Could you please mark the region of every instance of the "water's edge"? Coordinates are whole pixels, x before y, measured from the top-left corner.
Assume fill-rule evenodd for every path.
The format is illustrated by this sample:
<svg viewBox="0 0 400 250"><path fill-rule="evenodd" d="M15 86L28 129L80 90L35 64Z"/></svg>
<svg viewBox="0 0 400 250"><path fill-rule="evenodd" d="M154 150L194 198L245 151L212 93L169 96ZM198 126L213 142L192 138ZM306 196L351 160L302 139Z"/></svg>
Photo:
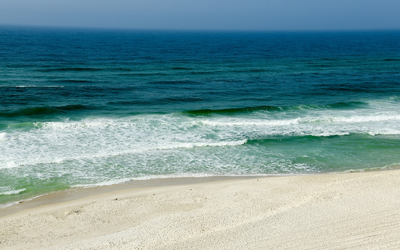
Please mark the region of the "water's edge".
<svg viewBox="0 0 400 250"><path fill-rule="evenodd" d="M0 218L8 216L22 212L26 210L48 205L52 205L60 203L64 203L81 199L96 195L98 195L120 191L134 189L140 190L146 188L177 186L185 186L206 183L222 181L245 180L263 178L291 177L300 176L340 175L343 174L367 172L375 172L400 170L400 166L396 167L358 170L348 170L344 172L312 173L314 174L279 174L257 175L224 176L191 177L159 178L144 180L134 180L116 184L102 186L84 187L80 187L63 190L16 202L4 207L0 207Z"/></svg>

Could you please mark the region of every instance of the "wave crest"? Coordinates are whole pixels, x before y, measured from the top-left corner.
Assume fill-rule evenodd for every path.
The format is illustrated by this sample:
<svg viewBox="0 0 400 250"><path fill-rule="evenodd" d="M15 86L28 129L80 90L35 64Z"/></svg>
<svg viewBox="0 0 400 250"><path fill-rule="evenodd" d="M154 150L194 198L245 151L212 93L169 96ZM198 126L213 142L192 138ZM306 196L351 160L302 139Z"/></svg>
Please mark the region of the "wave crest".
<svg viewBox="0 0 400 250"><path fill-rule="evenodd" d="M22 116L38 116L51 115L73 111L82 110L93 110L94 108L89 106L79 105L66 105L64 106L47 106L39 107L25 108L3 112L0 112L0 117L11 118Z"/></svg>
<svg viewBox="0 0 400 250"><path fill-rule="evenodd" d="M368 108L368 103L362 102L341 102L337 103L322 105L318 105L306 104L291 106L264 106L248 107L240 108L218 109L208 109L185 111L181 113L195 116L205 116L215 114L220 114L231 115L243 113L248 113L260 111L285 111L308 110L341 109Z"/></svg>

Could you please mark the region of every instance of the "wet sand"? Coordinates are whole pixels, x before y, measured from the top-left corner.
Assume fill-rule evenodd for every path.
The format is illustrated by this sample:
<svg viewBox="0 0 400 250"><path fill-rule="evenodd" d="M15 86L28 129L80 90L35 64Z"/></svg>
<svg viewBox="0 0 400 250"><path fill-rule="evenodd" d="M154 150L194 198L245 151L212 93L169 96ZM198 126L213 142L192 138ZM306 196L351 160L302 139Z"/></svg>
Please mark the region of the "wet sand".
<svg viewBox="0 0 400 250"><path fill-rule="evenodd" d="M25 204L21 204L0 211L3 215L0 219L0 249L213 249L397 249L400 244L400 170L395 170L384 171L338 174L268 177L261 178L215 179L190 178L148 181L137 186L133 183L102 188L75 190L49 195Z"/></svg>

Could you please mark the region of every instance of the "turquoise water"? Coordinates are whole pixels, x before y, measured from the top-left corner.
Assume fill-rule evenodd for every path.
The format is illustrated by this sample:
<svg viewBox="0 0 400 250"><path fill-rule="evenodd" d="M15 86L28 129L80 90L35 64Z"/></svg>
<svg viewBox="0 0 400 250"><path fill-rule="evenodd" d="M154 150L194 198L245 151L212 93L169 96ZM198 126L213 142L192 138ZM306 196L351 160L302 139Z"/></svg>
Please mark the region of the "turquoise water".
<svg viewBox="0 0 400 250"><path fill-rule="evenodd" d="M400 164L400 31L372 32L269 32L259 33L80 30L0 27L0 206L6 206L14 202L69 188L108 185L133 180L186 176L307 174L397 168Z"/></svg>

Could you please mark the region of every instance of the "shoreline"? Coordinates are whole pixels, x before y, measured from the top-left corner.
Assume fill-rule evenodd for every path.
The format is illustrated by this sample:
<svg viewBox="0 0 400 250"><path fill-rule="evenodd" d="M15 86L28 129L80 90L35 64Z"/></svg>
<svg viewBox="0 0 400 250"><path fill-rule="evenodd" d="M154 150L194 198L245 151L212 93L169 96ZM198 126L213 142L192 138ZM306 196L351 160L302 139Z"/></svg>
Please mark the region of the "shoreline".
<svg viewBox="0 0 400 250"><path fill-rule="evenodd" d="M95 188L97 193L83 194L80 188L80 197L75 193L68 194L64 201L59 197L45 204L0 217L0 249L136 249L198 249L200 245L202 249L255 249L265 247L272 249L308 249L313 247L321 249L350 249L380 248L395 249L400 243L400 170L391 170L333 174L299 175L288 176L223 178L206 177L207 181L201 178L178 178L181 182L171 179L147 181L145 185L121 189L110 190L108 186L102 190Z"/></svg>
<svg viewBox="0 0 400 250"><path fill-rule="evenodd" d="M253 176L250 175L246 176L218 176L196 177L184 177L162 178L157 178L145 180L135 180L109 185L89 187L77 187L45 194L25 200L19 201L12 205L4 207L0 207L0 218L14 215L12 214L23 212L24 210L35 209L42 206L74 201L97 195L106 195L113 192L119 191L161 187L176 186L181 186L194 184L205 183L220 181L239 180L244 179L265 178L283 176L281 175L259 176Z"/></svg>
<svg viewBox="0 0 400 250"><path fill-rule="evenodd" d="M349 172L331 172L323 173L301 174L279 174L257 175L245 175L217 176L185 177L157 178L142 180L132 180L116 184L88 187L73 187L68 189L45 194L19 201L15 201L15 204L9 205L11 206L0 207L0 218L17 213L21 212L28 209L33 209L44 205L48 205L76 200L90 196L110 193L116 191L132 189L137 189L153 187L172 186L177 186L228 180L238 180L249 179L266 178L281 177L304 176L335 175L370 172L376 172L398 170L400 171L400 167L394 167L392 168L384 168L357 170L349 170Z"/></svg>

